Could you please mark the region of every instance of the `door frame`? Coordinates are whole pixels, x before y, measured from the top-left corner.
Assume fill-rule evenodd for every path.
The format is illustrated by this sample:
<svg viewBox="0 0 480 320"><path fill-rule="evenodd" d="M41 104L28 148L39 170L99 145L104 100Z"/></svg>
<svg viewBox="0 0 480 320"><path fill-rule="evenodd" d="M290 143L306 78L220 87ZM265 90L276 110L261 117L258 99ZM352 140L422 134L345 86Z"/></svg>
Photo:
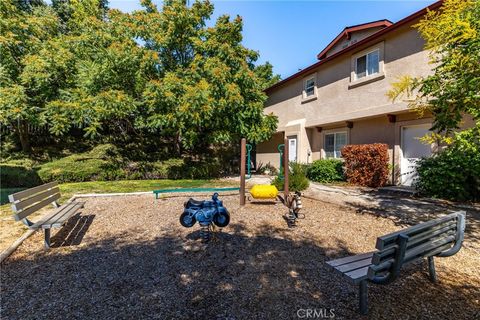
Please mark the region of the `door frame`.
<svg viewBox="0 0 480 320"><path fill-rule="evenodd" d="M292 135L287 136L289 152L289 157L290 159L290 153L291 155L290 148L290 140L296 139L295 140L295 149L296 147L295 154L295 158L294 162L298 162L298 135L296 134ZM289 159L290 160L288 161L293 161L291 160Z"/></svg>

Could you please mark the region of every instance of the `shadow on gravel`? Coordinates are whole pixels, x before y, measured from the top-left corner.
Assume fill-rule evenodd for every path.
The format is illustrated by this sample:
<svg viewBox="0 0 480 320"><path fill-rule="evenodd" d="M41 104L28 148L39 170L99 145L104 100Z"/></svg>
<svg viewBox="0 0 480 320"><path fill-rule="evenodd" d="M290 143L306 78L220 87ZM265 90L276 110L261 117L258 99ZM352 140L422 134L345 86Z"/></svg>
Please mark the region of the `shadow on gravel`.
<svg viewBox="0 0 480 320"><path fill-rule="evenodd" d="M402 197L387 197L376 193L368 192L369 196L375 201L370 205L364 205L352 202L346 202L347 205L355 209L357 213L369 213L378 216L391 219L397 226L406 227L437 218L443 215L457 211L466 211L466 218L467 216L465 238L476 248L480 249L480 211L473 209L466 209L454 207L447 203L433 203L414 198Z"/></svg>
<svg viewBox="0 0 480 320"><path fill-rule="evenodd" d="M55 248L67 246L76 246L80 244L93 221L96 215L86 215L76 214L75 216L71 217L68 221L51 239L51 247Z"/></svg>
<svg viewBox="0 0 480 320"><path fill-rule="evenodd" d="M192 233L185 239L173 230L164 236L151 240L138 239L132 244L133 230L105 238L94 245L74 248L71 252L53 250L40 252L29 260L9 259L3 264L1 273L2 319L37 319L41 318L60 319L296 319L300 309L333 309L337 319L352 319L361 318L357 312L357 290L344 278L331 270L324 262L334 258L351 255L345 243L339 242L333 247L322 247L322 243L290 240L287 234L265 225L256 236L247 235L244 224L231 224L228 233L219 232L214 240L206 245L201 244L196 233ZM432 284L428 281L425 265L417 264L407 269L399 280L388 286L370 286L370 317L379 319L424 318L439 319L452 317L473 319L478 309L478 297L469 282L454 280L462 276L462 270L438 270L440 284ZM448 277L453 279L447 282L441 279Z"/></svg>

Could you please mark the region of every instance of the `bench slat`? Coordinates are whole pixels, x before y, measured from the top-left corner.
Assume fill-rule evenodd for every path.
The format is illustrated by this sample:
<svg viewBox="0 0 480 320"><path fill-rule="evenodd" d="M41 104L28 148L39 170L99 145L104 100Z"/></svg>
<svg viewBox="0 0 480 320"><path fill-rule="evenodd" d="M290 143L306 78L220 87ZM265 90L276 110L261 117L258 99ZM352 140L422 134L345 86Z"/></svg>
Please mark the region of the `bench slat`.
<svg viewBox="0 0 480 320"><path fill-rule="evenodd" d="M344 273L348 273L360 268L367 267L365 266L369 266L372 264L371 259L372 261L371 257L366 259L365 259L354 262L348 264L344 264L337 267L335 268L339 271Z"/></svg>
<svg viewBox="0 0 480 320"><path fill-rule="evenodd" d="M409 262L417 259L419 255L421 258L429 256L431 251L435 250L440 247L449 246L447 245L454 246L455 237L455 233L444 238L439 239L434 241L428 242L411 250L406 252L405 257L405 262Z"/></svg>
<svg viewBox="0 0 480 320"><path fill-rule="evenodd" d="M346 276L351 279L354 283L359 283L359 282L368 278L368 271L369 267L368 266L343 274Z"/></svg>
<svg viewBox="0 0 480 320"><path fill-rule="evenodd" d="M456 233L457 226L455 221L455 223L450 224L421 233L409 239L407 245L407 250L410 250L426 241L430 241L440 237L444 237L452 233Z"/></svg>
<svg viewBox="0 0 480 320"><path fill-rule="evenodd" d="M60 194L58 193L52 196L37 203L25 209L14 214L15 220L20 220L35 212L60 198Z"/></svg>
<svg viewBox="0 0 480 320"><path fill-rule="evenodd" d="M372 251L372 252L361 254L358 255L345 257L334 260L333 260L326 262L329 265L333 267L336 267L345 264L368 258L371 258L372 256L376 251Z"/></svg>
<svg viewBox="0 0 480 320"><path fill-rule="evenodd" d="M47 221L42 224L42 228L46 229L49 228L57 227L61 227L64 223L67 220L79 211L83 206L83 204L79 203L75 203L66 210L63 211L62 215L58 215L54 218L56 219L51 219Z"/></svg>
<svg viewBox="0 0 480 320"><path fill-rule="evenodd" d="M407 244L407 250L406 255L408 255L408 252L414 249L414 248L423 244L427 241L432 242L455 234L456 230L456 224L452 224L445 227L424 233L410 239ZM384 260L392 259L396 249L399 246L395 245L374 253L372 260L372 264L380 264Z"/></svg>
<svg viewBox="0 0 480 320"><path fill-rule="evenodd" d="M437 254L447 249L452 246L455 239L455 235L450 235L450 236L426 243L411 250L406 252L403 262L405 264L430 256ZM372 264L371 269L370 276L373 277L375 273L387 271L391 267L394 262L394 258L393 257L389 259L385 259L381 261L377 264Z"/></svg>
<svg viewBox="0 0 480 320"><path fill-rule="evenodd" d="M35 229L37 229L41 227L46 224L50 224L50 222L58 221L58 220L76 204L75 202L71 202L61 206L50 213L42 217L42 219L37 222L30 227L30 228Z"/></svg>
<svg viewBox="0 0 480 320"><path fill-rule="evenodd" d="M35 194L54 187L58 186L58 183L55 181L49 183L38 186L25 190L9 195L9 201L12 203L29 197Z"/></svg>
<svg viewBox="0 0 480 320"><path fill-rule="evenodd" d="M455 221L458 217L459 213L455 211L455 213L436 219L413 226L406 229L400 230L377 238L376 248L379 250L383 250L387 245L395 243L397 237L401 234L403 234L410 237L422 231L450 221Z"/></svg>
<svg viewBox="0 0 480 320"><path fill-rule="evenodd" d="M20 211L26 208L31 205L57 193L59 193L59 189L60 188L56 187L55 188L49 189L24 200L19 201L15 203L11 206L15 213L16 212Z"/></svg>

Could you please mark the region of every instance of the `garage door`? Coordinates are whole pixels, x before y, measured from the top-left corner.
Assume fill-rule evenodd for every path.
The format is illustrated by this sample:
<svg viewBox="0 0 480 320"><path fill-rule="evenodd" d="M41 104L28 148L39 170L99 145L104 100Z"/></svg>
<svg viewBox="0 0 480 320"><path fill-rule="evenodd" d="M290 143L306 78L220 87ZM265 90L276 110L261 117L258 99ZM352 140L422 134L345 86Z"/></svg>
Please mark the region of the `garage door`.
<svg viewBox="0 0 480 320"><path fill-rule="evenodd" d="M410 186L414 183L417 176L416 168L418 160L422 157L429 157L432 153L432 146L424 143L418 139L429 133L430 124L426 124L424 125L410 126L402 127L402 155L401 168L402 180L401 178L402 185Z"/></svg>

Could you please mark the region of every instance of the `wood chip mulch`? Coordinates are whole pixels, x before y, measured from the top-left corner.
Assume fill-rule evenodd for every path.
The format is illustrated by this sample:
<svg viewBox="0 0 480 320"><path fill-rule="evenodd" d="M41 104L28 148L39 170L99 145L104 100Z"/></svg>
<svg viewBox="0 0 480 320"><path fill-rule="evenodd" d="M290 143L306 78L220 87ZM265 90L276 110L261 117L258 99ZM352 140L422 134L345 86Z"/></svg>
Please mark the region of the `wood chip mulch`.
<svg viewBox="0 0 480 320"><path fill-rule="evenodd" d="M362 318L357 311L357 288L327 266L325 262L335 258L372 251L377 237L402 228L389 219L368 214L360 214L351 209L310 199L303 199L305 219L299 220L296 228L288 228L284 219L285 207L281 204L248 204L243 209L238 206L238 196L220 196L231 215L231 224L222 230L217 230L214 239L206 244L201 242L198 224L188 229L181 226L178 220L187 196L155 200L152 195L103 198L88 198L81 215L74 218L52 238L53 249L43 250L43 234L38 232L24 242L1 266L1 319L296 319L305 314L305 309L331 310L337 319L353 319ZM436 259L438 284L429 282L426 264L418 263L406 267L398 280L387 286L369 285L369 317L375 319L478 319L480 307L480 237L468 237L464 248L454 257ZM467 221L479 225L479 220Z"/></svg>

